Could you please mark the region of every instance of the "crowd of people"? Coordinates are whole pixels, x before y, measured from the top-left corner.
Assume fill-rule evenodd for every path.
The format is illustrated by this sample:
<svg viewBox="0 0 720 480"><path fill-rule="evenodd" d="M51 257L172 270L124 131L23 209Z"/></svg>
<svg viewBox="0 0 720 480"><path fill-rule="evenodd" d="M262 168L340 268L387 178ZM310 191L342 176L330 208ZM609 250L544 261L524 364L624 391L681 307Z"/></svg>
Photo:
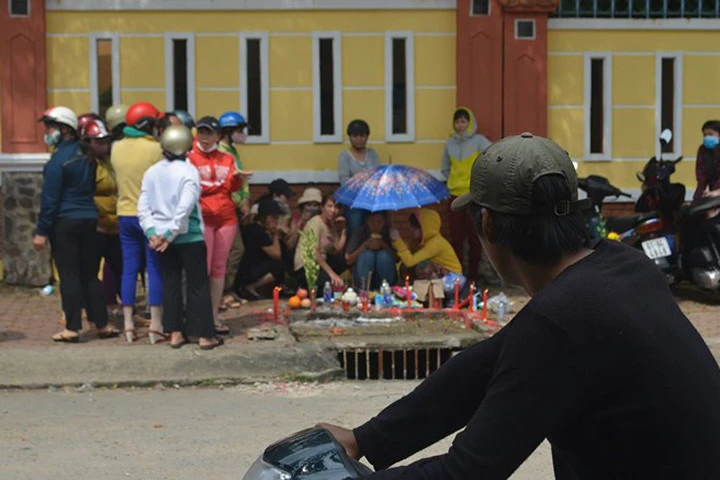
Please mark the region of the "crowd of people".
<svg viewBox="0 0 720 480"><path fill-rule="evenodd" d="M384 280L393 285L400 278L435 279L450 273L463 274L462 261L466 241L470 243L470 280L476 276L479 251L475 235L468 235L467 220L456 215L450 223L451 243L441 235L441 216L433 209L417 209L408 216L410 238L402 239L390 212L370 212L341 205L317 188L307 187L298 198L286 180L271 181L265 194L252 203L248 180L253 175L242 167L241 152L249 127L243 115L232 111L194 121L186 111L162 112L148 102L109 107L104 119L94 113L79 115L62 105L45 111L41 119L46 129L45 142L54 151L45 168L41 211L33 244L38 251L49 244L59 276L65 329L52 337L57 342L78 342L83 309L101 339L122 335L130 343L138 340L137 282L145 288L148 319L147 336L151 344L166 342L176 346L195 338L203 349L217 346L230 329L220 321L218 312L269 296L278 285L286 296L307 285L306 256L299 247L303 233L312 230L316 239L314 262L319 268L317 285L331 284L336 290L354 283L377 290ZM454 131L444 150L442 164L453 199L468 192L470 167L478 153L490 143L478 133L472 112L461 107L453 116ZM365 120L352 120L347 127L349 146L338 155L338 176L341 182L381 164L378 153L368 146L370 127ZM118 305L125 323L121 332L108 322L108 309ZM208 304L211 326L198 327L204 320ZM185 327L185 316L195 323ZM206 259L202 269L198 257Z"/></svg>

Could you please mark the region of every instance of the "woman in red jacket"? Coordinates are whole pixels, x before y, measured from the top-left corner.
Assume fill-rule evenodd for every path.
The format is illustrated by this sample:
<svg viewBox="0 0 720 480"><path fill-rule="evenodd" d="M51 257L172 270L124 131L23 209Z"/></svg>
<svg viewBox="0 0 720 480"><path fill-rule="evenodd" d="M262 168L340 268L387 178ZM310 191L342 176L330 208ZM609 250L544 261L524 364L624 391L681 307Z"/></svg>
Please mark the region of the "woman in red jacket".
<svg viewBox="0 0 720 480"><path fill-rule="evenodd" d="M197 140L188 158L197 169L200 177L202 189L200 201L204 226L204 236L207 247L207 261L216 333L221 334L229 334L229 328L219 323L218 312L222 297L228 256L238 229L238 224L235 205L232 199L232 194L240 189L249 173L237 169L234 159L231 155L219 151L217 147L221 130L218 120L213 117L203 117L197 124Z"/></svg>

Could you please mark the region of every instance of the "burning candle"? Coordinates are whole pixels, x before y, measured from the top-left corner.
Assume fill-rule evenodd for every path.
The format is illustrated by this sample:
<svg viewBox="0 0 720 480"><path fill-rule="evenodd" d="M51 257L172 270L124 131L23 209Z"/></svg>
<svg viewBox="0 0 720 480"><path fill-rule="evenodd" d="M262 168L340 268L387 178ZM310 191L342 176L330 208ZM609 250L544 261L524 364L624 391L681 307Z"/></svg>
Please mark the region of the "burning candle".
<svg viewBox="0 0 720 480"><path fill-rule="evenodd" d="M475 285L473 282L470 286L469 294L470 292L468 310L472 311L475 310L475 301L474 297L475 291Z"/></svg>
<svg viewBox="0 0 720 480"><path fill-rule="evenodd" d="M459 278L455 280L454 289L454 297L455 295L454 302L454 307L455 309L459 309L460 302L459 298L460 284Z"/></svg>
<svg viewBox="0 0 720 480"><path fill-rule="evenodd" d="M281 288L276 286L273 290L273 310L274 320L277 324L279 320L279 294L281 290Z"/></svg>
<svg viewBox="0 0 720 480"><path fill-rule="evenodd" d="M405 285L406 289L407 307L409 311L412 307L412 301L410 289L409 284L409 276L406 276L406 280Z"/></svg>
<svg viewBox="0 0 720 480"><path fill-rule="evenodd" d="M483 322L487 322L488 319L487 314L487 309L488 293L488 289L485 289L483 293L483 301L482 318Z"/></svg>
<svg viewBox="0 0 720 480"><path fill-rule="evenodd" d="M312 289L311 292L311 313L316 313L316 296L315 289Z"/></svg>

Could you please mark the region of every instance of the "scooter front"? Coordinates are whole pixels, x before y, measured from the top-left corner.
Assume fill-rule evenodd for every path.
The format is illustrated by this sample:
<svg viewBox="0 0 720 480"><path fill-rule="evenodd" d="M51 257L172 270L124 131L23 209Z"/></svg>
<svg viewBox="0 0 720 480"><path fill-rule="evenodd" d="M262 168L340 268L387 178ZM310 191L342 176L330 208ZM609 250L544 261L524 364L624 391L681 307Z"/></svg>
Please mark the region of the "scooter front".
<svg viewBox="0 0 720 480"><path fill-rule="evenodd" d="M343 448L328 431L320 428L313 428L295 434L268 447L243 477L244 480L343 480L349 478L356 478L373 473L371 469L348 456Z"/></svg>

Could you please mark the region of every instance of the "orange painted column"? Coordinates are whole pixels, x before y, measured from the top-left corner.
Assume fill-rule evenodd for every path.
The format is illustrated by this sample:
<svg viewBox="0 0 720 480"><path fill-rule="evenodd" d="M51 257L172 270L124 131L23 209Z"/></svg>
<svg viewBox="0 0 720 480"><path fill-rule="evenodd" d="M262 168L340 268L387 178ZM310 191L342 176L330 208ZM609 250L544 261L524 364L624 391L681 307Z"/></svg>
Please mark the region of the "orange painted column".
<svg viewBox="0 0 720 480"><path fill-rule="evenodd" d="M548 101L547 97L548 31L548 15L557 8L560 0L500 0L504 12L503 87L503 136L514 135L527 131L543 136L547 136Z"/></svg>
<svg viewBox="0 0 720 480"><path fill-rule="evenodd" d="M472 0L458 0L456 15L457 30L456 65L457 104L472 109L476 117L479 131L493 141L500 139L503 133L503 13L501 5L495 0L489 0L489 13L472 15Z"/></svg>
<svg viewBox="0 0 720 480"><path fill-rule="evenodd" d="M29 16L10 16L7 2L3 2L0 12L0 110L2 117L2 144L0 150L4 153L37 153L47 151L43 142L43 132L42 125L37 123L37 119L47 107L45 0L30 0Z"/></svg>

